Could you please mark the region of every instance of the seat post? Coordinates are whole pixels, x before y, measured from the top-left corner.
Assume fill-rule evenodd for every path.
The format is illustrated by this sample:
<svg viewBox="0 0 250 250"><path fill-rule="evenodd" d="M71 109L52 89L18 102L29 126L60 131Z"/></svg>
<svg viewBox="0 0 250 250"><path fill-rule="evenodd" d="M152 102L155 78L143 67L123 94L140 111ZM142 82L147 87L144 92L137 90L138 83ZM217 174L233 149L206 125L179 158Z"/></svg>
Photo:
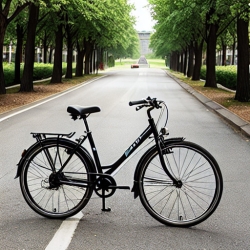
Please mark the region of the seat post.
<svg viewBox="0 0 250 250"><path fill-rule="evenodd" d="M89 127L87 121L87 116L85 115L83 116L82 117L82 118L84 122L86 129L87 134L90 130L89 129Z"/></svg>

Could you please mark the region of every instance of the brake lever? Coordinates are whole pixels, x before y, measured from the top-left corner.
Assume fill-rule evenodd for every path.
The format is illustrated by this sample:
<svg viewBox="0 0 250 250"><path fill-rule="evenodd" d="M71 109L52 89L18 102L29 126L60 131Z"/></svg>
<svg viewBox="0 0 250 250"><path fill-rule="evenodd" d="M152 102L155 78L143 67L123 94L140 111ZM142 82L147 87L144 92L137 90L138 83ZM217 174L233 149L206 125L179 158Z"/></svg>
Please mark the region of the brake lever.
<svg viewBox="0 0 250 250"><path fill-rule="evenodd" d="M141 105L136 107L136 111L138 111L143 108L145 107L149 107L149 105Z"/></svg>
<svg viewBox="0 0 250 250"><path fill-rule="evenodd" d="M136 111L138 111L144 107L144 105L140 105L142 106L137 106L136 109Z"/></svg>

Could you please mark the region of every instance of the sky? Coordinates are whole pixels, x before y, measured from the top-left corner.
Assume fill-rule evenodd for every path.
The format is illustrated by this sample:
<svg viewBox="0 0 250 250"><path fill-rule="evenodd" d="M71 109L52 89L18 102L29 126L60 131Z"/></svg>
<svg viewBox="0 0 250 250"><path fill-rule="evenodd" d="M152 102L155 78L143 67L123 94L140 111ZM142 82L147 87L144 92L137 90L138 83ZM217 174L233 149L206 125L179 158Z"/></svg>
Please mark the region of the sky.
<svg viewBox="0 0 250 250"><path fill-rule="evenodd" d="M136 22L135 29L138 31L152 31L153 29L154 22L153 22L151 17L150 15L150 11L148 7L143 7L149 4L147 0L129 0L129 3L133 3L136 9L136 10L132 12L132 15L136 17Z"/></svg>

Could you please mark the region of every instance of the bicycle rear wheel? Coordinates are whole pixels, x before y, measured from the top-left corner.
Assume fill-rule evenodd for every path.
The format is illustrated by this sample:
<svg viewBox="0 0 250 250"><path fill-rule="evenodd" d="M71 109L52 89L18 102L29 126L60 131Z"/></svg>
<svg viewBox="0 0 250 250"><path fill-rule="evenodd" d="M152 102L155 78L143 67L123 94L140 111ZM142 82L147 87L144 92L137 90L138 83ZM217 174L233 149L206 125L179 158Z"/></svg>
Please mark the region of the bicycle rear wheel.
<svg viewBox="0 0 250 250"><path fill-rule="evenodd" d="M43 141L36 146L27 156L21 171L20 180L20 186L24 197L29 206L40 215L51 218L64 218L72 216L80 211L88 202L92 194L93 190L87 183L91 182L93 177L89 174L95 172L85 155L82 154L82 150L78 149L73 155L62 172L59 177L56 177L55 173L52 169L54 168L57 172L69 157L70 154L76 145L74 142L63 139L51 138ZM59 178L67 180L79 180L86 183L86 187L81 187L61 184L57 185L53 178Z"/></svg>
<svg viewBox="0 0 250 250"><path fill-rule="evenodd" d="M187 227L193 226L207 219L214 212L220 201L223 188L223 182L221 172L217 163L213 156L207 151L198 145L184 141L176 144L169 145L163 150L164 158L167 167L170 172L179 182L179 186L173 185L173 183L163 169L160 163L158 152L156 149L148 156L141 168L139 176L139 193L141 201L145 208L154 218L162 223L170 226Z"/></svg>

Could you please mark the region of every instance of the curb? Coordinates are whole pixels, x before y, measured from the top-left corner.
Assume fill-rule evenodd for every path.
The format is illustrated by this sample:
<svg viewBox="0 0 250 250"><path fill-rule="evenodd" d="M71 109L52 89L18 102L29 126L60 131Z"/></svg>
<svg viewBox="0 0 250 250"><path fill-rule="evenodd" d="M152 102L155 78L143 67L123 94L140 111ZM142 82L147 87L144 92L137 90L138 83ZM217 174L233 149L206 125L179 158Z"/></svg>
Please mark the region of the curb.
<svg viewBox="0 0 250 250"><path fill-rule="evenodd" d="M228 123L245 136L250 138L250 123L249 123L238 116L221 105L213 101L195 90L192 87L185 83L181 81L177 78L170 74L170 73L166 72L166 74L174 80L183 88L188 92L191 94L208 108L212 110L222 118Z"/></svg>

